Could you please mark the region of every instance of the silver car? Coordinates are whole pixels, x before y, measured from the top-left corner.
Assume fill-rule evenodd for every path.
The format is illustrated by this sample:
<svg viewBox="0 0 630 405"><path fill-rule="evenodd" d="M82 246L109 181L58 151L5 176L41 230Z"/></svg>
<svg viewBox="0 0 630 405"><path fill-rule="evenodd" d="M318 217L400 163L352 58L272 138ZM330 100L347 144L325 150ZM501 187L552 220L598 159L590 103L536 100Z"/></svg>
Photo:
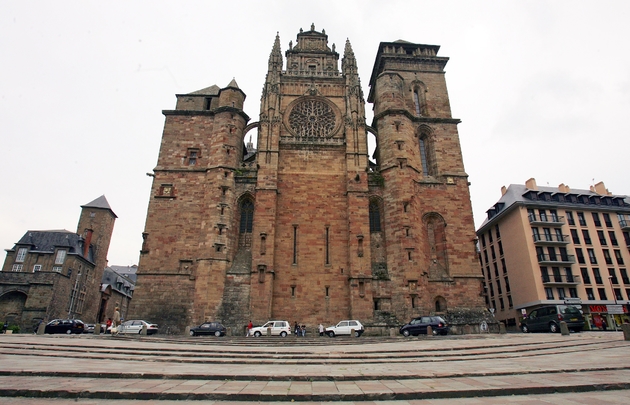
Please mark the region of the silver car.
<svg viewBox="0 0 630 405"><path fill-rule="evenodd" d="M289 322L285 321L270 321L262 326L251 328L250 334L256 337L267 335L267 331L269 330L272 336L278 336L285 337L291 333L291 328Z"/></svg>
<svg viewBox="0 0 630 405"><path fill-rule="evenodd" d="M325 333L331 338L339 335L344 335L357 337L361 336L364 331L363 325L357 320L342 320L337 325L329 327L325 329ZM354 335L351 334L354 332Z"/></svg>
<svg viewBox="0 0 630 405"><path fill-rule="evenodd" d="M157 334L158 330L158 325L141 320L130 320L122 323L118 329L118 334L141 334L144 324L147 328L147 335Z"/></svg>

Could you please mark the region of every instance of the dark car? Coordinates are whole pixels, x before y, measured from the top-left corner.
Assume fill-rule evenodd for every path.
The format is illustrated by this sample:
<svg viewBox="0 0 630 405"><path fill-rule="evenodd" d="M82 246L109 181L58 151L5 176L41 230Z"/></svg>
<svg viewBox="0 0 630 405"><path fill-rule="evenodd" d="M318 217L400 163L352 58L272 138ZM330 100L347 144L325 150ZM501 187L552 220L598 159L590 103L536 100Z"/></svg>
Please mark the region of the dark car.
<svg viewBox="0 0 630 405"><path fill-rule="evenodd" d="M439 316L421 316L413 319L407 324L400 328L399 333L406 337L411 335L416 336L422 334L427 334L427 327L431 326L434 335L440 334L445 336L448 332L448 325L446 321Z"/></svg>
<svg viewBox="0 0 630 405"><path fill-rule="evenodd" d="M207 322L198 326L190 328L190 336L207 335L213 335L218 337L221 336L225 336L226 332L226 328L220 323L216 322Z"/></svg>
<svg viewBox="0 0 630 405"><path fill-rule="evenodd" d="M572 305L551 305L537 308L531 311L526 318L524 318L521 324L521 330L525 333L537 331L547 331L555 333L560 331L560 322L565 321L569 330L577 331L581 331L585 323L583 315L580 307Z"/></svg>
<svg viewBox="0 0 630 405"><path fill-rule="evenodd" d="M73 319L56 319L49 322L45 327L45 334L57 334L61 333L70 334L80 334L84 332L85 326L83 322L79 320Z"/></svg>

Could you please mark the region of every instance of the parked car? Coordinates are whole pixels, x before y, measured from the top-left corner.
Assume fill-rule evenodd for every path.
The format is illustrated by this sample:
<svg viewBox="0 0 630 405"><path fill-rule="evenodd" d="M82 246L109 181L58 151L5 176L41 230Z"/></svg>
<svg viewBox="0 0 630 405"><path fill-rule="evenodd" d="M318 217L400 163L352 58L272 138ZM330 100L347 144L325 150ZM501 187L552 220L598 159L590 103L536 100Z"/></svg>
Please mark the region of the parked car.
<svg viewBox="0 0 630 405"><path fill-rule="evenodd" d="M533 310L523 320L521 324L521 330L525 333L537 331L547 331L555 333L560 331L560 322L565 321L569 330L577 331L581 331L585 323L583 314L580 306L570 305L548 305Z"/></svg>
<svg viewBox="0 0 630 405"><path fill-rule="evenodd" d="M362 335L364 331L363 325L357 320L343 320L336 325L325 328L325 332L329 337L333 337L342 335L346 335L350 336L354 330L354 337L358 337Z"/></svg>
<svg viewBox="0 0 630 405"><path fill-rule="evenodd" d="M54 319L48 323L45 327L45 334L56 334L60 333L71 334L79 334L83 333L85 328L85 324L81 320L71 319Z"/></svg>
<svg viewBox="0 0 630 405"><path fill-rule="evenodd" d="M225 336L226 332L226 328L220 323L216 322L207 322L198 326L190 328L190 336L205 335L213 335L218 337Z"/></svg>
<svg viewBox="0 0 630 405"><path fill-rule="evenodd" d="M158 330L158 325L142 320L129 320L122 323L118 329L118 334L141 334L144 324L147 328L147 335L157 334Z"/></svg>
<svg viewBox="0 0 630 405"><path fill-rule="evenodd" d="M434 335L440 334L441 335L447 335L449 328L447 322L439 316L421 316L413 319L408 323L399 329L399 333L406 337L411 335L416 336L422 334L427 334L428 326L431 326Z"/></svg>
<svg viewBox="0 0 630 405"><path fill-rule="evenodd" d="M272 336L278 336L285 337L291 333L291 327L288 321L279 321L270 321L259 327L254 327L250 330L250 334L256 337L259 337L263 335L267 335L268 328L269 330L270 328Z"/></svg>
<svg viewBox="0 0 630 405"><path fill-rule="evenodd" d="M83 333L94 333L95 325L96 324L85 324ZM105 324L101 324L100 334L101 333L105 333L106 331L106 326Z"/></svg>

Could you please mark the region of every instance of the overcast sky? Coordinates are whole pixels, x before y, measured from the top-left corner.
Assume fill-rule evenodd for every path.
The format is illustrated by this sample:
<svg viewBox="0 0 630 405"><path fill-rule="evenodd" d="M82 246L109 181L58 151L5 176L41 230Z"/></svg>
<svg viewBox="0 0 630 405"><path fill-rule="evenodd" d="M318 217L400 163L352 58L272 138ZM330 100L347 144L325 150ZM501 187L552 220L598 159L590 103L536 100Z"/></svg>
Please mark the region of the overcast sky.
<svg viewBox="0 0 630 405"><path fill-rule="evenodd" d="M275 34L279 31L283 54L300 29L323 29L340 52L348 37L354 49L365 95L379 42L401 40L442 46L438 55L449 57L446 76L453 116L463 122L458 126L477 227L483 222L486 210L500 198L500 187L535 177L539 185L557 186L560 182L582 190L601 180L614 195L630 194L628 178L630 90L630 1L369 1L106 1L0 1L0 172L5 183L0 198L0 248L10 249L27 230L64 229L75 231L81 206L104 194L118 217L108 257L110 265L132 265L138 262L151 182L145 174L155 168L164 121L161 111L175 108L175 94L189 93L216 84L223 88L234 78L247 96L244 109L254 122L258 120L260 95ZM366 105L370 125L372 106Z"/></svg>

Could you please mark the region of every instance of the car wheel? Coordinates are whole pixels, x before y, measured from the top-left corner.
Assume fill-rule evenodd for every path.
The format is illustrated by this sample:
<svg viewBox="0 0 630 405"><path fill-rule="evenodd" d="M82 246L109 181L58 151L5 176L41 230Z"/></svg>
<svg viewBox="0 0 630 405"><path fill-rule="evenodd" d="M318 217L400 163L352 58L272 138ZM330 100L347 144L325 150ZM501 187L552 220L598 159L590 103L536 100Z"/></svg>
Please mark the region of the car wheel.
<svg viewBox="0 0 630 405"><path fill-rule="evenodd" d="M72 332L69 328L66 332L66 334L70 335Z"/></svg>
<svg viewBox="0 0 630 405"><path fill-rule="evenodd" d="M261 332L257 331L254 333L255 338L256 337L260 337L261 336Z"/></svg>
<svg viewBox="0 0 630 405"><path fill-rule="evenodd" d="M192 331L189 331L190 336L195 336L195 332L191 330Z"/></svg>
<svg viewBox="0 0 630 405"><path fill-rule="evenodd" d="M354 333L354 337L358 337L356 338L360 337L360 333L359 331L355 331Z"/></svg>
<svg viewBox="0 0 630 405"><path fill-rule="evenodd" d="M335 337L335 333L333 331L329 331L328 334L329 337L331 338Z"/></svg>
<svg viewBox="0 0 630 405"><path fill-rule="evenodd" d="M404 330L402 334L404 335L402 336L408 337L410 336L410 332L408 330Z"/></svg>
<svg viewBox="0 0 630 405"><path fill-rule="evenodd" d="M522 325L521 328L522 332L525 333L529 333L530 331L527 325Z"/></svg>
<svg viewBox="0 0 630 405"><path fill-rule="evenodd" d="M221 332L219 331L215 331L214 335L217 337L220 337L221 336Z"/></svg>
<svg viewBox="0 0 630 405"><path fill-rule="evenodd" d="M285 337L287 336L287 333L283 331L283 332L280 333L280 336L284 338Z"/></svg>
<svg viewBox="0 0 630 405"><path fill-rule="evenodd" d="M549 325L549 329L551 333L557 333L559 330L558 325L556 323L552 322Z"/></svg>

